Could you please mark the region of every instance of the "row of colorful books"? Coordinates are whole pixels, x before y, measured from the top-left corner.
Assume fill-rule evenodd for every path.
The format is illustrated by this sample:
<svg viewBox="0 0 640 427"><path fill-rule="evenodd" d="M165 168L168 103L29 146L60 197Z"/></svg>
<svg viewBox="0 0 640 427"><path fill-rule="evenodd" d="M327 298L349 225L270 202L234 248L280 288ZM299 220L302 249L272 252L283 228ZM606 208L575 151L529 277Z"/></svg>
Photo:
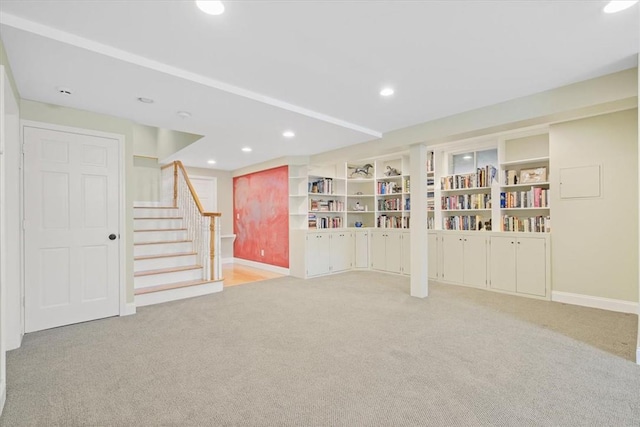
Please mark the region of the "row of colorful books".
<svg viewBox="0 0 640 427"><path fill-rule="evenodd" d="M513 216L504 215L502 218L502 231L515 232L551 232L551 221L550 216L538 216L526 218L520 218Z"/></svg>
<svg viewBox="0 0 640 427"><path fill-rule="evenodd" d="M469 194L446 196L441 196L441 208L444 210L460 210L483 209L487 209L491 208L491 195L480 193L478 194Z"/></svg>
<svg viewBox="0 0 640 427"><path fill-rule="evenodd" d="M538 187L532 187L529 191L507 192L501 192L500 203L500 208L524 208L549 207L549 189Z"/></svg>

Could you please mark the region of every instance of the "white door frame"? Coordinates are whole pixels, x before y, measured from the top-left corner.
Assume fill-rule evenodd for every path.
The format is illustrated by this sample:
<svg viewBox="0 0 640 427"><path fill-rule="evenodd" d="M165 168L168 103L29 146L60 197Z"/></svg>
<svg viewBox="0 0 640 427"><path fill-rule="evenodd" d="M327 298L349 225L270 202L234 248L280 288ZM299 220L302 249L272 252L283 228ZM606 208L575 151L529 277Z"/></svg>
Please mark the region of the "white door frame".
<svg viewBox="0 0 640 427"><path fill-rule="evenodd" d="M119 273L119 316L134 314L128 309L126 298L127 293L126 284L126 251L127 245L126 226L126 199L124 178L125 150L125 139L124 135L93 130L59 125L41 122L26 120L21 120L22 142L24 145L24 127L31 127L48 130L113 139L118 141L118 155L119 163L118 174L119 204L118 227ZM23 204L25 195L23 186L22 199ZM22 286L24 291L24 273ZM23 240L23 247L27 244ZM23 314L24 312L24 300L23 302Z"/></svg>

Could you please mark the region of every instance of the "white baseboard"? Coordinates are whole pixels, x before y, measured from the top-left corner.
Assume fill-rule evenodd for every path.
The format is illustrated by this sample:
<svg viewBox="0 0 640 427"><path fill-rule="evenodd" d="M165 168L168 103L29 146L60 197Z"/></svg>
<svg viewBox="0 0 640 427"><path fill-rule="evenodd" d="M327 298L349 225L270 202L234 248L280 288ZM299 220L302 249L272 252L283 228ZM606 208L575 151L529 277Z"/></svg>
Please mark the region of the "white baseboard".
<svg viewBox="0 0 640 427"><path fill-rule="evenodd" d="M136 303L134 302L132 303L127 303L125 304L121 307L120 316L126 316L136 314Z"/></svg>
<svg viewBox="0 0 640 427"><path fill-rule="evenodd" d="M223 291L223 281L217 281L215 282L209 282L201 285L178 288L138 295L135 296L135 305L139 307L167 302L177 300L200 296L206 295Z"/></svg>
<svg viewBox="0 0 640 427"><path fill-rule="evenodd" d="M291 271L287 268L280 267L268 264L247 260L239 258L234 258L233 261L235 263L265 270L285 275L289 275Z"/></svg>
<svg viewBox="0 0 640 427"><path fill-rule="evenodd" d="M6 383L7 382L3 381L0 384L0 415L1 417L6 401Z"/></svg>
<svg viewBox="0 0 640 427"><path fill-rule="evenodd" d="M612 311L635 314L638 313L638 303L629 301L605 298L557 291L552 291L552 296L551 300L557 302L607 310Z"/></svg>
<svg viewBox="0 0 640 427"><path fill-rule="evenodd" d="M224 264L230 264L234 263L234 259L233 257L230 257L226 258L221 258L221 263Z"/></svg>
<svg viewBox="0 0 640 427"><path fill-rule="evenodd" d="M17 334L7 334L6 345L6 350L9 351L17 349L21 347L22 340L25 334L21 332Z"/></svg>

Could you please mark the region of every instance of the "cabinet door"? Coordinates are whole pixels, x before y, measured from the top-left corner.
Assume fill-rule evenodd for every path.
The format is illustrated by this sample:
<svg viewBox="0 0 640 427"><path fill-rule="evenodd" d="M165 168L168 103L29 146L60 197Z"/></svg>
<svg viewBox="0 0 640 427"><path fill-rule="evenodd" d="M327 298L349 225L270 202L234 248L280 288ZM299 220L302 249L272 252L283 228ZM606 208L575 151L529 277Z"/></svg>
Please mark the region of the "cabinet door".
<svg viewBox="0 0 640 427"><path fill-rule="evenodd" d="M386 233L376 230L371 232L371 268L375 270L386 270Z"/></svg>
<svg viewBox="0 0 640 427"><path fill-rule="evenodd" d="M441 235L442 249L442 255L443 259L442 266L442 279L450 282L463 283L463 239L462 235L446 234Z"/></svg>
<svg viewBox="0 0 640 427"><path fill-rule="evenodd" d="M386 233L386 248L385 252L386 258L386 271L396 273L400 273L402 265L402 233L394 232Z"/></svg>
<svg viewBox="0 0 640 427"><path fill-rule="evenodd" d="M369 268L369 232L365 230L360 231L358 229L355 233L355 251L354 268Z"/></svg>
<svg viewBox="0 0 640 427"><path fill-rule="evenodd" d="M315 276L329 273L331 260L330 253L330 242L328 233L309 233L307 237L307 276Z"/></svg>
<svg viewBox="0 0 640 427"><path fill-rule="evenodd" d="M403 232L401 237L402 241L401 265L403 274L410 275L411 273L411 248L410 233L406 232Z"/></svg>
<svg viewBox="0 0 640 427"><path fill-rule="evenodd" d="M476 234L474 235L464 235L463 238L464 243L463 254L464 269L463 278L465 284L478 287L487 287L487 253L486 236Z"/></svg>
<svg viewBox="0 0 640 427"><path fill-rule="evenodd" d="M330 250L331 256L331 271L333 272L344 271L350 269L352 265L353 249L353 233L344 231L342 232L331 232L331 246Z"/></svg>
<svg viewBox="0 0 640 427"><path fill-rule="evenodd" d="M438 278L438 240L436 234L428 234L428 249L427 247L428 255L428 278L435 280Z"/></svg>
<svg viewBox="0 0 640 427"><path fill-rule="evenodd" d="M537 238L518 238L516 246L516 268L517 273L516 280L516 292L540 296L546 296L546 244L545 239Z"/></svg>
<svg viewBox="0 0 640 427"><path fill-rule="evenodd" d="M490 241L490 272L491 276L490 283L491 288L513 292L516 292L516 239L513 237L491 236Z"/></svg>

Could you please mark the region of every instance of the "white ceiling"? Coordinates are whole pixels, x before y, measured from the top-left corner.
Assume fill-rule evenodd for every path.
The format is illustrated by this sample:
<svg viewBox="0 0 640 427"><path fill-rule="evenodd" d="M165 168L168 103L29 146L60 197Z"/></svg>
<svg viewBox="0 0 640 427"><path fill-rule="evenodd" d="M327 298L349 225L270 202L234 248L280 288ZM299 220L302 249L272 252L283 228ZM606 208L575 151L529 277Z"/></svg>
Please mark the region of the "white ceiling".
<svg viewBox="0 0 640 427"><path fill-rule="evenodd" d="M373 139L389 131L636 66L639 47L639 6L611 16L601 12L606 1L228 1L223 16L201 14L192 1L19 1L3 0L0 10L0 32L22 97L128 118L139 123L204 135L202 139L179 153L185 163L205 167L207 158L217 159L216 168L231 170L284 155L308 155ZM377 95L383 85L393 85L397 94L387 99ZM54 90L58 85L73 88L73 96L63 97ZM281 136L285 128L296 131L296 137L290 141ZM155 104L143 105L135 100L141 96L155 99ZM180 110L190 111L192 118L180 119L175 113ZM255 150L248 155L239 149L249 145Z"/></svg>

